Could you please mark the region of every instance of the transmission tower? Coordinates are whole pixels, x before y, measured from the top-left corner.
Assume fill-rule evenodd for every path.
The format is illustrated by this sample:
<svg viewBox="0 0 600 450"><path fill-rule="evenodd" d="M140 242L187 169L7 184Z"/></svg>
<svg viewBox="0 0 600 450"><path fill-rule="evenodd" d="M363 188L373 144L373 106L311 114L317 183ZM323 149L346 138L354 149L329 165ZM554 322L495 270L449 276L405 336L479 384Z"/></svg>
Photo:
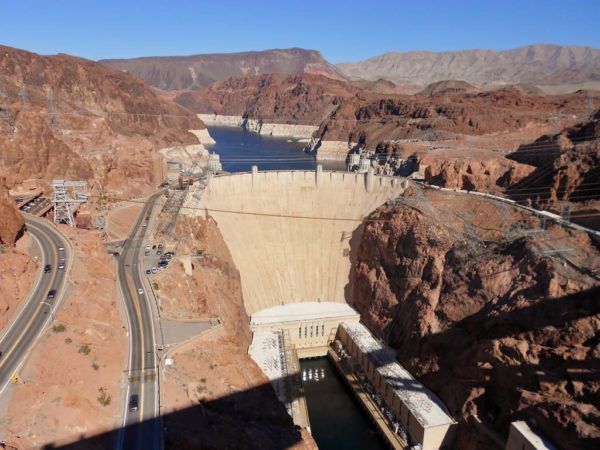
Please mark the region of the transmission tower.
<svg viewBox="0 0 600 450"><path fill-rule="evenodd" d="M54 180L53 185L54 194L53 198L54 208L54 219L55 223L65 223L72 227L75 227L74 213L80 204L87 202L88 197L87 192L87 181L76 181Z"/></svg>

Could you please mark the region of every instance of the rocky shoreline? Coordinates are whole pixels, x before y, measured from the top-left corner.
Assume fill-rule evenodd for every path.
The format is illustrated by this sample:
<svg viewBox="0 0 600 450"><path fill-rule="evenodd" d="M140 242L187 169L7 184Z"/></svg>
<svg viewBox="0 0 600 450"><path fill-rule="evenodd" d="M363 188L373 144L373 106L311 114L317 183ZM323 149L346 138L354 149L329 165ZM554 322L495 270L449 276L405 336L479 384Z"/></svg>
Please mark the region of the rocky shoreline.
<svg viewBox="0 0 600 450"><path fill-rule="evenodd" d="M297 139L310 139L312 135L319 127L315 125L301 125L273 123L266 123L256 119L247 119L240 116L235 116L212 114L196 114L207 126L239 127L258 134L284 138Z"/></svg>

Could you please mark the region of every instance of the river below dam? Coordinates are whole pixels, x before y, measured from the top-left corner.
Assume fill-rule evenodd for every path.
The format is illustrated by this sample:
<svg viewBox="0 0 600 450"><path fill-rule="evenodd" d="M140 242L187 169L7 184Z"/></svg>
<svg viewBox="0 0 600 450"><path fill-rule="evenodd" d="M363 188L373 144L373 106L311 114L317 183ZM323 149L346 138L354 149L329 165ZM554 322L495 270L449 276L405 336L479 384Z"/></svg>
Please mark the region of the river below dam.
<svg viewBox="0 0 600 450"><path fill-rule="evenodd" d="M208 147L209 152L219 153L224 172L243 172L250 171L252 165L257 165L260 170L315 170L317 162L313 156L302 151L306 144L297 140L260 135L253 132L248 132L240 128L232 127L209 127L209 133L217 143ZM346 170L345 162L337 161L319 161L325 170Z"/></svg>
<svg viewBox="0 0 600 450"><path fill-rule="evenodd" d="M325 358L300 360L302 378L307 404L312 435L321 450L335 450L339 449L352 450L382 450L387 448L371 422L343 383L329 359Z"/></svg>

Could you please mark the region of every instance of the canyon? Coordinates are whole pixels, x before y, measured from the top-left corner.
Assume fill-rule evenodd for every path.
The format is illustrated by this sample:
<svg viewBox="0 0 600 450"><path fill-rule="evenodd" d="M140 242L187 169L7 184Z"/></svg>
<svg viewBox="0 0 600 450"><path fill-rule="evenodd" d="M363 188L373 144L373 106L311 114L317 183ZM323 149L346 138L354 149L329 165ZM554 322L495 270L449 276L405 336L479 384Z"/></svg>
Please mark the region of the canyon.
<svg viewBox="0 0 600 450"><path fill-rule="evenodd" d="M391 55L353 65L331 65L318 52L299 49L93 62L65 55L45 56L0 46L0 284L11 286L2 300L0 325L7 324L39 270L34 244L8 191L33 178L48 194L52 178L88 180L92 194L90 214L109 209L105 232L59 227L75 248L76 267L70 280L69 298L57 318L67 331L46 331L23 374L34 381L14 388L4 427L22 436L25 447L71 442L75 435L105 433L120 419L118 401L101 407L94 398L100 386L114 399L119 398L126 334L118 311L115 264L104 245L124 240L141 207L112 203L150 194L164 179L159 167L178 154L200 161L213 141L206 126L240 126L260 134L304 140L315 158L345 160L349 152L361 150L375 162L367 173L285 170L208 176L185 189L185 202L173 220L177 255L166 270L151 278L165 320L212 321L210 330L166 351L171 361L160 383L168 448L317 448L312 436L293 422L260 366L249 355L252 316L282 306L328 303L355 307L365 325L395 352L399 361L443 401L457 422L456 449L500 448L513 421L526 419L561 449L594 448L600 437L598 398L600 249L590 235L541 219L513 206L473 195L428 189L425 184L504 195L522 204L563 214L566 203L574 221L593 228L600 228L597 180L600 176L600 93L588 89L564 94L578 86L593 86L598 67L595 49L535 47L507 52L463 52L475 62L471 71L460 56L427 54ZM385 167L391 159L412 160L423 183L392 175ZM23 419L32 403L42 412L33 426ZM554 66L526 70L539 59ZM447 62L449 73L431 69ZM487 64L500 68L492 74L484 71ZM91 356L76 349L91 346ZM65 366L55 368L46 355Z"/></svg>

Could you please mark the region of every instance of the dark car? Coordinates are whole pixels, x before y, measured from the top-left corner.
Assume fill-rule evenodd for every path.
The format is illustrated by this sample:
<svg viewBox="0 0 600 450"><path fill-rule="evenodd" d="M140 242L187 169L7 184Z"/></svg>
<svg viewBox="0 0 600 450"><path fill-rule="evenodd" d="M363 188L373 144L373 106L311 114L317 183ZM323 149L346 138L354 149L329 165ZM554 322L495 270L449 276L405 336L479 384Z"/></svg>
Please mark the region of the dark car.
<svg viewBox="0 0 600 450"><path fill-rule="evenodd" d="M145 272L146 275L150 275L151 273L151 269L146 269Z"/></svg>
<svg viewBox="0 0 600 450"><path fill-rule="evenodd" d="M136 394L134 394L130 396L129 403L129 411L137 411L139 406L139 396Z"/></svg>
<svg viewBox="0 0 600 450"><path fill-rule="evenodd" d="M48 293L47 295L47 299L51 300L55 298L56 294L56 289L51 289Z"/></svg>
<svg viewBox="0 0 600 450"><path fill-rule="evenodd" d="M51 271L51 266L50 264L46 264L44 268L44 273L50 273Z"/></svg>

